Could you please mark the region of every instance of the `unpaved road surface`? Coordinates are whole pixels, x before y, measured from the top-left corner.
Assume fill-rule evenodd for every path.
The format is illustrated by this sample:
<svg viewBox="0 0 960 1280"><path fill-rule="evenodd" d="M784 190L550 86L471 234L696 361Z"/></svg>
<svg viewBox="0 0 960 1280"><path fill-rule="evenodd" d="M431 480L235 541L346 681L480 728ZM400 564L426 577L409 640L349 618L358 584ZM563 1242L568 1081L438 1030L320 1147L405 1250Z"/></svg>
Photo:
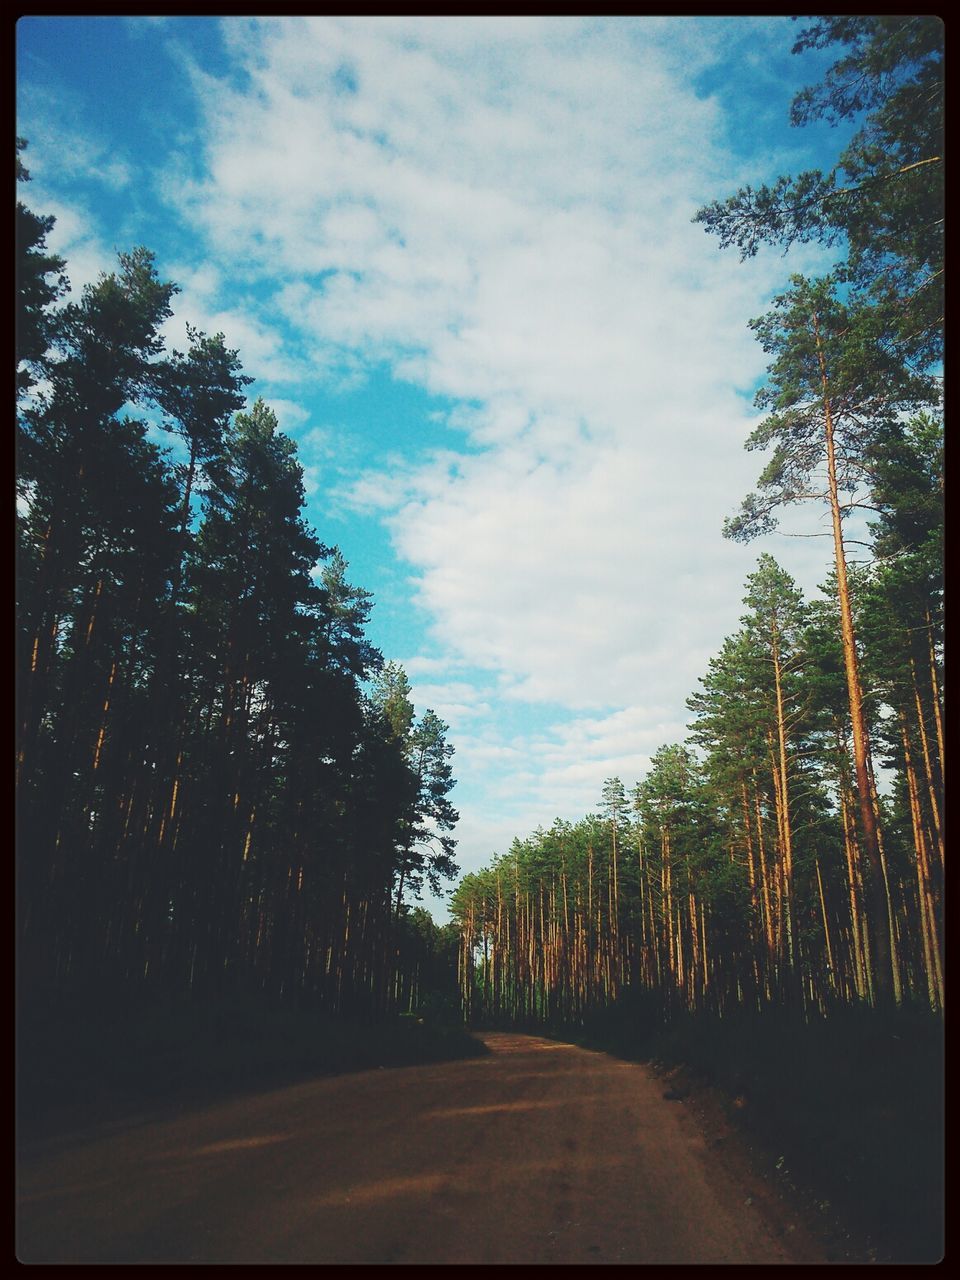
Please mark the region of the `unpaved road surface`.
<svg viewBox="0 0 960 1280"><path fill-rule="evenodd" d="M500 1033L484 1035L492 1054L473 1060L326 1078L161 1118L132 1120L37 1145L21 1154L18 1176L17 1255L23 1262L81 1262L545 1263L788 1262L797 1260L760 1213L748 1190L723 1174L688 1108L663 1099L664 1085L645 1067L537 1037Z"/></svg>

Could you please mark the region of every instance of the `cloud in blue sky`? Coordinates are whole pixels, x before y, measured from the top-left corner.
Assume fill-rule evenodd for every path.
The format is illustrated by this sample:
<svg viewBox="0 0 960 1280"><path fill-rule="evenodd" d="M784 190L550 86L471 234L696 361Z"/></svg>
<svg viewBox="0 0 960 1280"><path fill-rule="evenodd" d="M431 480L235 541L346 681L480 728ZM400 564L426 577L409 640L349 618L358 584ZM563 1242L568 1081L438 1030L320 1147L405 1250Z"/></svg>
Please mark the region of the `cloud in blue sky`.
<svg viewBox="0 0 960 1280"><path fill-rule="evenodd" d="M353 562L377 547L375 638L406 664L418 703L448 719L457 753L460 859L467 870L531 826L595 808L605 776L636 780L660 743L683 737L684 700L739 617L742 585L759 551L722 541L719 526L755 481L758 460L741 449L754 419L750 398L765 361L746 326L788 273L816 262L813 249L787 265L772 252L742 266L690 221L699 203L810 160L785 123L790 92L817 74L783 81L792 31L782 19L232 19L221 22L216 55L177 23L151 24L150 37L180 68L166 109L184 124L176 146L132 155L114 135L112 215L92 209L72 172L56 173L56 84L30 70L23 133L36 122L37 186L79 277L91 278L132 215L122 204L128 187L171 223L170 257L160 265L183 286L173 337L187 320L226 335L291 434L301 440L312 523ZM827 543L777 538L764 542L808 588L825 575ZM383 389L362 427L349 424L351 398L378 376ZM101 158L112 139L92 130L72 152ZM416 417L392 397L408 384L431 409ZM819 533L815 510L789 527Z"/></svg>

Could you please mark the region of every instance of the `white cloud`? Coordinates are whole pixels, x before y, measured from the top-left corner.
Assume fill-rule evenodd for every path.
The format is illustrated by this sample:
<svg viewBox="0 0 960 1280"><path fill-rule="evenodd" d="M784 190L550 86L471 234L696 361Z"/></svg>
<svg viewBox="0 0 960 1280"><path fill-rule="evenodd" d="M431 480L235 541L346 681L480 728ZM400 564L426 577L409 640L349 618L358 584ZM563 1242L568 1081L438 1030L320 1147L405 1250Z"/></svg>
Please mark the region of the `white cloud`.
<svg viewBox="0 0 960 1280"><path fill-rule="evenodd" d="M333 428L322 426L313 426L305 432L298 433L298 442L301 454L308 453L312 456L319 457L331 457L335 452L334 437L335 433ZM306 410L305 417L301 420L306 421Z"/></svg>
<svg viewBox="0 0 960 1280"><path fill-rule="evenodd" d="M84 180L105 186L113 193L120 193L131 184L134 175L132 167L108 140L90 131L83 120L82 103L78 96L60 87L56 94L29 85L20 89L18 107L21 117L31 120L27 166L33 180L40 181Z"/></svg>
<svg viewBox="0 0 960 1280"><path fill-rule="evenodd" d="M76 300L87 285L95 284L102 274L117 270L117 257L93 230L95 222L79 202L66 203L51 195L38 183L38 191L28 190L27 205L55 218L55 223L45 239L48 249L66 260L71 293Z"/></svg>
<svg viewBox="0 0 960 1280"><path fill-rule="evenodd" d="M384 450L339 483L339 500L388 524L397 552L410 567L413 598L430 620L430 655L407 660L418 693L457 728L458 771L484 778L505 817L492 820L480 800L467 799L472 842L594 806L605 776L635 780L658 745L683 736L684 700L739 617L742 585L757 553L721 540L721 523L753 485L761 461L741 448L753 420L744 397L763 370L764 357L746 326L787 272L780 256L762 252L746 269L690 221L698 204L758 175L741 170L717 96L696 96L691 79L735 50L766 75L765 52L788 45L781 19L356 18L226 19L221 28L234 71L223 79L189 68L204 118L199 179L171 169L162 189L204 246L205 266L175 275L184 285L177 312L239 348L246 369L278 391L292 430L313 386L344 386L376 364L450 402L451 448L401 461ZM817 540L764 543L809 585L825 572L829 548ZM332 429L323 423L300 437L310 493L326 483ZM519 708L556 708L553 730L511 734ZM808 248L789 267L803 270L817 259Z"/></svg>
<svg viewBox="0 0 960 1280"><path fill-rule="evenodd" d="M169 266L170 275L178 284L183 295L193 302L208 307L215 305L224 285L224 275L209 259L198 263L175 262Z"/></svg>
<svg viewBox="0 0 960 1280"><path fill-rule="evenodd" d="M726 26L658 20L422 20L340 18L228 24L227 39L250 78L243 89L207 82L209 179L184 193L184 208L251 271L287 276L275 303L306 340L392 363L398 375L463 404L450 420L479 453L438 453L427 463L382 463L352 482L352 504L388 520L397 550L413 568L417 601L428 612L435 644L465 662L502 672L502 696L587 710L662 702L677 709L738 615L741 585L756 556L720 539L720 525L753 483L757 462L740 448L751 424L741 393L755 382L764 360L745 324L783 274L782 260L768 253L745 270L690 222L702 193L729 186L720 107L689 89L689 69L709 66L733 38L758 57L776 34L770 22ZM450 717L467 724L478 704L462 691L441 700ZM592 775L592 763L565 762L565 786ZM645 757L638 739L616 758L637 764Z"/></svg>
<svg viewBox="0 0 960 1280"><path fill-rule="evenodd" d="M415 681L412 689L416 708L429 708L435 711L456 733L462 725L468 725L478 717L489 716L491 705L470 681L453 681L442 683L432 683Z"/></svg>
<svg viewBox="0 0 960 1280"><path fill-rule="evenodd" d="M280 428L285 434L290 434L309 419L309 410L295 401L270 396L265 398L265 402L272 411L276 414Z"/></svg>

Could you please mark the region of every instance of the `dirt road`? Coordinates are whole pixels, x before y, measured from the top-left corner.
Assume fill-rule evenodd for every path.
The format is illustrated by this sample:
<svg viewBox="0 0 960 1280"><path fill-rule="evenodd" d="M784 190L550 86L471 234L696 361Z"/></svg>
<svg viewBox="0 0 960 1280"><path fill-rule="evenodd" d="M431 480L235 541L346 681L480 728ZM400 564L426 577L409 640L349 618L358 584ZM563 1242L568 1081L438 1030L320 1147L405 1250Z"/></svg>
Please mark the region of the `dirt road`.
<svg viewBox="0 0 960 1280"><path fill-rule="evenodd" d="M688 1108L663 1099L664 1085L645 1067L532 1036L487 1034L488 1058L327 1078L159 1119L129 1121L23 1152L18 1179L17 1256L24 1262L528 1262L532 1263L787 1262L795 1259L760 1214L748 1188L724 1176Z"/></svg>

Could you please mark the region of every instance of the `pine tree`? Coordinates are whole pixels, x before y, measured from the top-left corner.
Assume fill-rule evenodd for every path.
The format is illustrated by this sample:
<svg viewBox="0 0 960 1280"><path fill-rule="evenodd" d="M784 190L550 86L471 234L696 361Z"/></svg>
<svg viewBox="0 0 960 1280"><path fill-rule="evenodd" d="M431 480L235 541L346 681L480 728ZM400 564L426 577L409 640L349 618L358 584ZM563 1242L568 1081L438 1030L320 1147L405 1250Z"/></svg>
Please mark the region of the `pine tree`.
<svg viewBox="0 0 960 1280"><path fill-rule="evenodd" d="M892 992L889 946L880 921L886 913L877 820L870 784L872 768L848 578L842 519L856 503L840 501L843 491L854 494L864 478L864 460L877 433L898 414L937 396L931 381L912 374L901 365L889 341L882 315L870 307L843 305L830 280L810 282L794 276L792 291L776 299L773 312L753 323L766 352L776 357L768 370L768 385L757 394L757 406L773 410L748 439L748 449L774 445L774 455L759 480L764 496L749 495L739 516L725 524L725 535L745 541L774 527L777 508L811 497L826 501L831 516L838 598L853 738L859 809L869 865L879 992L882 999ZM825 493L809 486L818 472L826 486Z"/></svg>
<svg viewBox="0 0 960 1280"><path fill-rule="evenodd" d="M68 290L64 259L47 251L46 238L55 224L54 217L37 215L18 200L16 206L15 235L16 263L16 346L17 368L16 380L18 397L27 392L36 382L35 375L44 371L55 336L57 319L53 306ZM19 158L28 143L18 137L16 144L16 180L27 183L31 177Z"/></svg>
<svg viewBox="0 0 960 1280"><path fill-rule="evenodd" d="M752 256L763 242L783 245L813 241L841 247L840 275L861 295L881 308L902 358L926 366L940 359L943 321L944 155L943 21L933 16L847 16L820 17L798 35L793 53L839 45L843 53L819 85L801 90L792 104L791 123L800 126L822 118L831 123L862 119L862 123L828 174L817 169L779 178L772 186L746 187L727 199L702 208L695 217L726 246L737 245L743 259Z"/></svg>

